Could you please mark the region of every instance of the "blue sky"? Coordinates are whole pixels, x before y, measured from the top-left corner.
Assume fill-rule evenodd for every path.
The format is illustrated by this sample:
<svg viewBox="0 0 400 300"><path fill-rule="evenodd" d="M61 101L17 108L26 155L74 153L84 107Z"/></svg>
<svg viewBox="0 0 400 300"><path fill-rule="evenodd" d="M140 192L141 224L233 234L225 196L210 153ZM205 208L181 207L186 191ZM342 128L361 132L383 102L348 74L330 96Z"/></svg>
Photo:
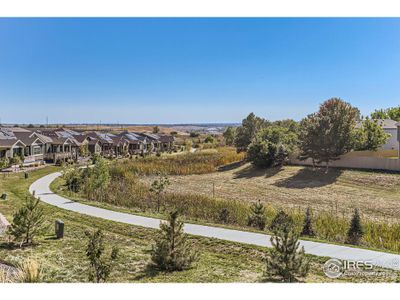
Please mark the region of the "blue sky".
<svg viewBox="0 0 400 300"><path fill-rule="evenodd" d="M109 123L182 123L205 122L240 122L250 111L271 120L286 118L299 119L317 109L319 104L330 97L339 97L360 108L364 115L377 108L400 105L400 19L284 19L149 19L134 19L0 19L0 116L3 123L44 123L47 115L50 123L98 122Z"/></svg>

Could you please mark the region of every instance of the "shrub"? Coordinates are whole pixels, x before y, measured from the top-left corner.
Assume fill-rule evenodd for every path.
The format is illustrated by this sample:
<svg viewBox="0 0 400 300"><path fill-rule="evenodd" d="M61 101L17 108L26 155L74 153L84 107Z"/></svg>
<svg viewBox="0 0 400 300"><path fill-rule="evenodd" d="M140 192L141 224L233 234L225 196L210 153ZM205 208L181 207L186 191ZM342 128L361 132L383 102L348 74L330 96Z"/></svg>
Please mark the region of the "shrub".
<svg viewBox="0 0 400 300"><path fill-rule="evenodd" d="M261 201L260 201L253 203L251 206L251 213L248 220L248 226L256 227L257 228L261 230L264 230L266 224L265 215L265 208Z"/></svg>
<svg viewBox="0 0 400 300"><path fill-rule="evenodd" d="M183 223L178 220L178 211L175 211L169 214L168 222L166 223L162 222L160 225L161 233L159 237L156 241L156 243L152 250L151 260L153 265L159 269L170 272L173 271L180 271L189 268L194 260L196 259L196 255L191 246L187 241L186 235L183 231Z"/></svg>
<svg viewBox="0 0 400 300"><path fill-rule="evenodd" d="M1 268L0 269L0 283L11 283L13 282L12 277L5 269Z"/></svg>
<svg viewBox="0 0 400 300"><path fill-rule="evenodd" d="M226 208L222 208L219 213L218 221L226 224L227 223L229 222L229 210Z"/></svg>
<svg viewBox="0 0 400 300"><path fill-rule="evenodd" d="M17 269L18 269L15 279L17 282L24 283L38 283L43 281L42 270L42 269L40 265L37 261L30 259L28 259L19 264L18 265Z"/></svg>
<svg viewBox="0 0 400 300"><path fill-rule="evenodd" d="M30 196L26 200L23 207L16 212L13 217L13 221L9 229L9 233L13 236L15 240L20 241L20 246L25 245L31 245L35 237L43 231L44 217L43 211L39 203L40 201Z"/></svg>
<svg viewBox="0 0 400 300"><path fill-rule="evenodd" d="M152 186L151 184L150 192L152 192L155 196L157 200L157 212L161 211L160 210L161 200L162 195L164 191L170 183L169 179L165 176L165 177L160 176L160 178L153 181Z"/></svg>
<svg viewBox="0 0 400 300"><path fill-rule="evenodd" d="M204 143L215 143L215 138L213 136L209 135L205 138Z"/></svg>
<svg viewBox="0 0 400 300"><path fill-rule="evenodd" d="M97 161L103 158L101 156L99 153L94 153L93 157L92 158L92 164L96 164Z"/></svg>
<svg viewBox="0 0 400 300"><path fill-rule="evenodd" d="M311 237L315 235L312 225L311 207L308 207L305 215L303 228L301 234L301 235L306 236L311 236Z"/></svg>
<svg viewBox="0 0 400 300"><path fill-rule="evenodd" d="M105 197L106 190L110 182L111 178L109 168L107 163L104 159L100 157L96 162L93 168L89 169L89 168L85 169L85 190L87 195L89 199L94 199L100 201Z"/></svg>
<svg viewBox="0 0 400 300"><path fill-rule="evenodd" d="M364 233L363 230L358 209L355 209L354 212L350 225L350 227L347 233L347 238L346 242L350 244L357 245L359 245L360 241L362 238Z"/></svg>
<svg viewBox="0 0 400 300"><path fill-rule="evenodd" d="M271 237L271 241L273 248L266 260L266 273L268 277L278 278L284 282L294 282L298 280L298 278L306 276L309 270L309 260L305 257L304 246L299 250L300 244L298 241L298 235L289 223L285 223L279 230L275 231L274 235Z"/></svg>
<svg viewBox="0 0 400 300"><path fill-rule="evenodd" d="M293 218L286 213L282 210L280 210L272 221L269 227L269 230L273 232L276 232L284 230L282 229L293 228L294 226L294 222Z"/></svg>
<svg viewBox="0 0 400 300"><path fill-rule="evenodd" d="M104 236L101 230L98 230L92 233L88 232L85 233L88 238L88 244L86 250L86 255L90 263L89 276L88 275L89 281L100 283L98 282L106 282L113 268L115 260L117 259L118 253L118 249L115 247L112 248L109 258L105 258L104 255L105 248L104 241Z"/></svg>
<svg viewBox="0 0 400 300"><path fill-rule="evenodd" d="M71 166L64 168L63 175L63 177L65 180L68 190L75 192L79 192L83 183L85 178L84 178L82 173L80 169L76 167L72 167Z"/></svg>
<svg viewBox="0 0 400 300"><path fill-rule="evenodd" d="M10 162L8 158L6 157L4 157L0 159L0 169L7 168L9 166Z"/></svg>
<svg viewBox="0 0 400 300"><path fill-rule="evenodd" d="M20 165L22 161L20 156L19 156L15 154L11 159L10 162L11 165Z"/></svg>

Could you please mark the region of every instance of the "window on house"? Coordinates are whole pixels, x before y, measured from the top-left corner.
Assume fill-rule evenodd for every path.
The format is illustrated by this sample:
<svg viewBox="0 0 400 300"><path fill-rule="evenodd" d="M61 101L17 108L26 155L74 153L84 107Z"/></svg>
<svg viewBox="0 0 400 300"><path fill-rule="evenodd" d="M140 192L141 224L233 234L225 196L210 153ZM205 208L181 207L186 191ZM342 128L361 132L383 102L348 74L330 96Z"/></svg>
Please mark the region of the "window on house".
<svg viewBox="0 0 400 300"><path fill-rule="evenodd" d="M42 153L42 151L40 146L34 146L33 149L33 155L37 155Z"/></svg>

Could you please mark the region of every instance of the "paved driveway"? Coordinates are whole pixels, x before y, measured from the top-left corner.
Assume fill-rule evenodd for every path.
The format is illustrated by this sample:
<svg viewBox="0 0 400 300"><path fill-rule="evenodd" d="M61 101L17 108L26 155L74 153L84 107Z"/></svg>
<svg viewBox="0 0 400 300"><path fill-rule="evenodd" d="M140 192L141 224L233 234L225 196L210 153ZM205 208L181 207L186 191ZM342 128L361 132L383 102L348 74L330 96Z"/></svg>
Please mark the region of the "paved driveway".
<svg viewBox="0 0 400 300"><path fill-rule="evenodd" d="M160 219L146 217L113 211L78 203L62 197L51 192L50 187L50 183L62 174L60 172L56 172L43 177L34 182L29 189L30 193L35 192L35 196L40 198L41 201L60 208L91 216L142 227L159 229ZM375 265L391 269L400 270L400 255L393 254L382 252L330 244L317 242L305 241L300 241L301 245L304 246L305 252L310 254L346 260L365 261L370 261ZM192 224L186 223L184 227L185 232L189 234L254 245L270 247L270 235L215 227Z"/></svg>

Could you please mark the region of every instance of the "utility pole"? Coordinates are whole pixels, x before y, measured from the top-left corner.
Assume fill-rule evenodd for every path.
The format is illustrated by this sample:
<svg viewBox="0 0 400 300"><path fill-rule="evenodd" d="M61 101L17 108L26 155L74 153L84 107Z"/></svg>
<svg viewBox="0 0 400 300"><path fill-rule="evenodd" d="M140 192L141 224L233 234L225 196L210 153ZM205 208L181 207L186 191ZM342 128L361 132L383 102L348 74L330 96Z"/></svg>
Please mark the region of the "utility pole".
<svg viewBox="0 0 400 300"><path fill-rule="evenodd" d="M48 120L48 116L46 116L46 128L48 128L49 124Z"/></svg>

